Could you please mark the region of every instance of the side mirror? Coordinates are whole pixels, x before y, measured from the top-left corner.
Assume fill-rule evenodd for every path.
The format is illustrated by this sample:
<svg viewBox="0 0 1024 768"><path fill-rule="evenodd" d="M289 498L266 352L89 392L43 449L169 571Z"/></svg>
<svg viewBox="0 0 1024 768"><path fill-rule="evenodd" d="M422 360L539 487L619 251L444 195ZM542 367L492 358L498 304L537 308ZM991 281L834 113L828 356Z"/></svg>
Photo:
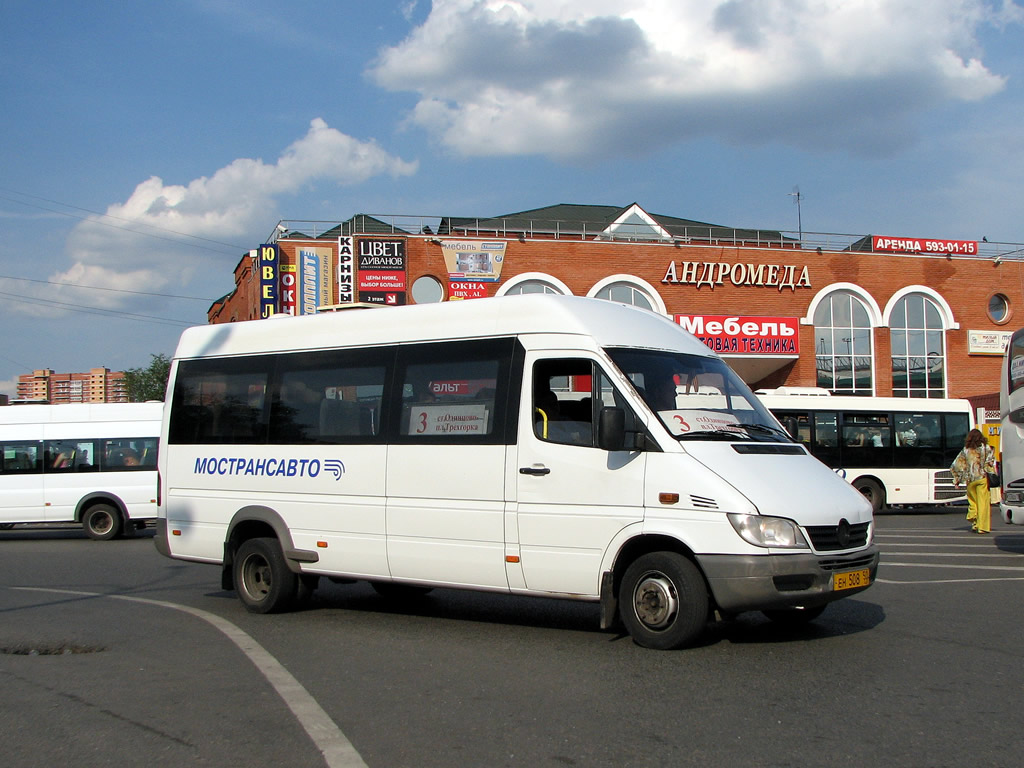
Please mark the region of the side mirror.
<svg viewBox="0 0 1024 768"><path fill-rule="evenodd" d="M618 451L625 450L625 410L617 407L606 407L601 409L599 416L598 429L598 446L604 451Z"/></svg>

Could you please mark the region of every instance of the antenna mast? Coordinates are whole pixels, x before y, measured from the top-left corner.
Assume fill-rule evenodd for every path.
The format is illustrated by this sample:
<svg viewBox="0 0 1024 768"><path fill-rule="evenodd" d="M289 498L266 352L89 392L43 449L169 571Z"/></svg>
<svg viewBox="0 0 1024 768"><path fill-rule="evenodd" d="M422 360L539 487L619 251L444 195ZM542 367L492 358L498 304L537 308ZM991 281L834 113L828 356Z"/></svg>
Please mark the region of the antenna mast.
<svg viewBox="0 0 1024 768"><path fill-rule="evenodd" d="M793 197L798 209L798 226L799 238L802 246L802 215L801 204L802 196L798 186L793 186L793 193L789 193L791 197Z"/></svg>

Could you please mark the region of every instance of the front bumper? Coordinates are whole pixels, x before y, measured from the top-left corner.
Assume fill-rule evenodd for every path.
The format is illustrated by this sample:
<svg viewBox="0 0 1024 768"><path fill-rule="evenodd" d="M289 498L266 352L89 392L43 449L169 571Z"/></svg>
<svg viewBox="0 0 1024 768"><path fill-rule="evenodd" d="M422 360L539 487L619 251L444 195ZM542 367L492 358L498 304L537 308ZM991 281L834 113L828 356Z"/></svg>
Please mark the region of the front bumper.
<svg viewBox="0 0 1024 768"><path fill-rule="evenodd" d="M875 581L879 560L879 552L876 544L852 553L837 555L817 555L808 553L779 555L698 555L696 559L704 573L717 607L721 612L727 613L795 607L814 607L864 591ZM870 583L864 586L836 591L833 587L833 574L868 569L870 573Z"/></svg>

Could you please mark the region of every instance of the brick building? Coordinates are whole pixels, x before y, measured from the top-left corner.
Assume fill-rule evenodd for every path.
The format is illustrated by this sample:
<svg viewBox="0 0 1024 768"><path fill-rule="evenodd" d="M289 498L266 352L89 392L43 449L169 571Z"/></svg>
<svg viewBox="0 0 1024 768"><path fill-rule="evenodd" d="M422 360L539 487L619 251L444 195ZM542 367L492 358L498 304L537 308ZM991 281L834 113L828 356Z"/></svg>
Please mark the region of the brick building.
<svg viewBox="0 0 1024 768"><path fill-rule="evenodd" d="M267 243L242 257L235 270L235 290L209 307L210 323L257 319L272 314L305 314L330 305L360 302L396 305L539 292L593 296L640 305L671 317L715 348L752 387L823 387L836 393L912 397L964 397L989 407L997 390L1002 351L1022 297L1024 247L1018 244L908 237L827 235L738 229L650 213L635 204L625 207L560 205L487 219L358 215L342 223L284 222Z"/></svg>
<svg viewBox="0 0 1024 768"><path fill-rule="evenodd" d="M17 387L17 401L22 402L60 404L64 403L119 402L129 402L124 379L124 372L110 370L104 367L90 369L88 373L56 373L50 369L39 369L30 374L20 375Z"/></svg>

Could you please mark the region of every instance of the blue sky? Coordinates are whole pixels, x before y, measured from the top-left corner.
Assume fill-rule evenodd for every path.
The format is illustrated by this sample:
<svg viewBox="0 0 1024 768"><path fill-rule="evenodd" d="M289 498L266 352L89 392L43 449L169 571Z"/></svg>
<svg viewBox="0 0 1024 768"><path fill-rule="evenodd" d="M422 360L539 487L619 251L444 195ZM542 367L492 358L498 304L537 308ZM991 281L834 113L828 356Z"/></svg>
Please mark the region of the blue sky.
<svg viewBox="0 0 1024 768"><path fill-rule="evenodd" d="M987 0L488 0L277 2L270 0L167 0L163 3L50 0L4 0L0 7L5 43L0 52L0 304L5 332L0 351L0 393L13 394L18 374L45 367L60 372L146 366L154 353L171 354L183 326L204 323L208 304L232 289L232 270L242 254L265 240L279 219L344 220L356 213L487 217L559 203L623 205L637 202L648 211L732 226L797 231L797 212L791 192L799 185L804 232L911 236L1023 243L1024 161L1024 10L1018 3Z"/></svg>

